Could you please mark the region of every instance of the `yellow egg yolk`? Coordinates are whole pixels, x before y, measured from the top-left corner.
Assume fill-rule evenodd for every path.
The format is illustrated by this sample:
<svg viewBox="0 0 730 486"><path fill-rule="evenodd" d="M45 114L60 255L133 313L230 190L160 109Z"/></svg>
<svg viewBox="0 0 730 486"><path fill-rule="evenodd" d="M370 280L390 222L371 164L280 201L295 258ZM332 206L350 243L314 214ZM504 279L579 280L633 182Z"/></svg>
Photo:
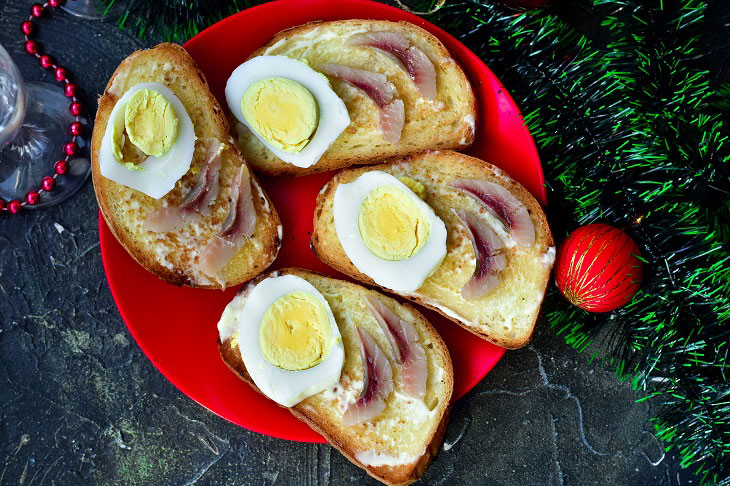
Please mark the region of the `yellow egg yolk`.
<svg viewBox="0 0 730 486"><path fill-rule="evenodd" d="M430 235L430 224L412 198L400 187L393 185L386 185L378 187L370 192L361 205L358 217L358 225L363 242L370 251L379 258L390 261L404 260L417 254L425 244Z"/></svg>
<svg viewBox="0 0 730 486"><path fill-rule="evenodd" d="M141 89L133 94L125 108L124 127L130 142L147 155L159 157L165 154L173 145L177 137L178 117L169 101L161 93L148 89ZM113 137L116 147L118 135L114 133L117 137ZM115 146L115 156L120 155Z"/></svg>
<svg viewBox="0 0 730 486"><path fill-rule="evenodd" d="M255 131L270 144L282 150L293 153L300 152L308 143L317 126L318 120L317 105L314 96L302 85L292 80L284 78L265 78L251 84L243 95L241 102L241 108L244 118Z"/></svg>
<svg viewBox="0 0 730 486"><path fill-rule="evenodd" d="M397 179L401 182L414 192L420 199L424 199L426 194L426 190L424 184L418 181L407 176L402 176Z"/></svg>
<svg viewBox="0 0 730 486"><path fill-rule="evenodd" d="M259 330L259 345L265 359L279 368L292 371L308 369L324 361L332 349L332 333L328 313L323 303L311 293L303 291L295 291L279 298L267 309L262 319Z"/></svg>

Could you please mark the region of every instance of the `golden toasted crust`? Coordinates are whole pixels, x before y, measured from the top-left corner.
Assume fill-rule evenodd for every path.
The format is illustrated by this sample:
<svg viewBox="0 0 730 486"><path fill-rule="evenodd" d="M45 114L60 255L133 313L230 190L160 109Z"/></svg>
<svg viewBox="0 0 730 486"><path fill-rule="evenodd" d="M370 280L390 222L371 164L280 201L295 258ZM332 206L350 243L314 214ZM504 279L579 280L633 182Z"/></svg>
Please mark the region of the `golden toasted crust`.
<svg viewBox="0 0 730 486"><path fill-rule="evenodd" d="M345 102L351 117L351 124L328 149L316 164L308 168L300 168L278 159L242 124L231 116L232 123L238 133L237 140L247 158L256 171L275 176L298 176L356 165L377 163L387 158L400 157L428 149L467 148L474 141L476 116L476 100L467 76L445 47L434 35L411 23L375 20L355 19L329 22L314 22L284 30L252 54L249 58L264 55L283 55L308 62L314 67L325 62L333 62L386 74L398 90L398 96L405 102L406 118L401 140L395 144L384 141L378 123L378 109L367 96L338 80L332 80L333 89ZM371 49L345 45L349 34L365 31L399 31L429 56L437 70L437 97L432 103L421 98L409 76L388 57ZM315 47L303 49L291 44L299 39L317 43Z"/></svg>
<svg viewBox="0 0 730 486"><path fill-rule="evenodd" d="M334 225L333 202L335 192L339 184L352 182L365 172L379 170L398 176L409 176L424 184L427 192L426 201L447 226L447 255L441 265L416 293L402 296L440 313L465 329L482 338L500 346L511 349L525 346L532 337L549 279L552 263L550 249L554 244L546 217L539 203L524 187L498 168L479 159L450 151L426 152L378 165L340 171L327 183L318 196L315 209L311 246L316 255L326 264L351 277L368 284L378 286L372 279L357 269L347 256L337 236ZM480 301L464 301L459 294L461 288L471 276L474 269L472 244L452 210L457 207L480 211L478 203L448 187L449 182L458 178L468 178L492 180L504 186L526 206L536 231L536 242L530 250L518 246L508 249L508 267L500 273L503 283ZM503 294L530 310L521 313L515 307L513 319L509 325L500 321L504 314L502 302ZM526 293L526 283L535 294ZM499 314L492 309L500 307Z"/></svg>
<svg viewBox="0 0 730 486"><path fill-rule="evenodd" d="M133 258L152 273L170 283L197 287L220 288L222 284L212 281L201 281L189 270L193 261L190 255L191 246L203 246L197 241L183 245L182 235L171 237L167 234L153 235L141 227L145 215L160 207L163 199L173 205L182 199L182 187L177 187L159 201L107 179L101 175L98 157L109 117L117 101L130 86L144 82L158 82L170 88L182 102L193 122L197 139L216 138L226 145L221 172L221 193L214 208L228 204L224 173L229 178L235 169L246 162L230 136L230 127L221 107L208 88L206 79L186 50L176 44L164 43L152 49L136 51L124 60L114 72L99 100L99 107L96 115L91 147L92 177L97 200L103 216L112 233ZM226 286L236 285L250 279L261 272L273 262L280 246L278 231L280 222L273 205L252 173L251 181L254 204L257 214L257 224L252 238L222 271ZM219 223L212 215L202 219L207 224L200 238L211 237L214 233L213 226ZM164 265L154 251L161 247L168 265ZM194 179L193 171L188 171L182 180L187 183ZM202 157L195 157L192 167L203 163ZM130 210L130 204L139 209Z"/></svg>
<svg viewBox="0 0 730 486"><path fill-rule="evenodd" d="M319 289L322 282L335 283L345 292L369 293L375 295L393 309L405 308L415 316L415 324L428 338L430 343L434 345L435 354L441 358L445 367L443 379L447 393L440 397L438 408L441 413L440 418L428 443L423 445L425 452L416 463L402 466L382 466L376 467L364 465L356 459L354 452L358 444L358 435L349 433L345 426L327 421L307 400L288 409L293 415L307 424L324 437L348 459L354 464L366 470L369 475L386 484L393 485L406 485L415 481L423 474L438 452L443 441L448 421L451 393L453 389L453 371L448 350L439 335L422 314L410 305L400 303L393 299L355 284L326 277L307 270L292 268L279 271L278 274L292 274L304 278ZM229 339L222 343L219 338L218 343L219 353L226 364L239 378L247 383L260 393L247 371L237 347L231 346ZM254 285L277 272L271 272L253 279L250 285ZM346 360L352 359L346 355Z"/></svg>

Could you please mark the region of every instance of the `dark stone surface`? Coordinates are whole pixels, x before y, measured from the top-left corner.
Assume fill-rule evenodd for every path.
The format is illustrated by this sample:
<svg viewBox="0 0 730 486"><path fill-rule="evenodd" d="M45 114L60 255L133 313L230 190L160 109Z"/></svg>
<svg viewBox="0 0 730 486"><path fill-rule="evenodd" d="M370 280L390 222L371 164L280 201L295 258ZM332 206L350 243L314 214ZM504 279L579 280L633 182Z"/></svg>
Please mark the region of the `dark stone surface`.
<svg viewBox="0 0 730 486"><path fill-rule="evenodd" d="M168 383L146 358L127 331L112 300L102 267L96 219L97 209L90 181L78 194L59 206L0 218L0 484L291 484L314 485L375 483L328 446L294 443L261 436L233 425L197 405ZM680 471L676 457L665 454L646 421L650 414L649 405L635 402L640 396L596 363L570 349L547 328L540 329L532 346L508 354L474 390L455 404L444 448L421 482L425 484L553 485L653 484L658 485L697 483L687 471ZM64 14L56 14L42 25L41 39L56 59L71 69L83 90L88 104L95 111L95 100L118 63L133 50L145 45L109 23L78 20ZM52 81L23 50L18 27L29 8L31 1L0 0L0 42L10 51L27 79Z"/></svg>

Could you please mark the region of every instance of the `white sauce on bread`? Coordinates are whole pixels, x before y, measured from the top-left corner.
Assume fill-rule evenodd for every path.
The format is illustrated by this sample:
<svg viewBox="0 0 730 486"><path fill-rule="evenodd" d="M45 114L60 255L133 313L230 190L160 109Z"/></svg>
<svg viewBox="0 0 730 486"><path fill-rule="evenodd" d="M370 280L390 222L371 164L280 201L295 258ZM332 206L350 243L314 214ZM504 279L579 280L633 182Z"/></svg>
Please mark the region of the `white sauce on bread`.
<svg viewBox="0 0 730 486"><path fill-rule="evenodd" d="M398 466L411 464L417 461L425 452L425 446L423 450L420 454L412 455L404 452L397 455L393 455L379 452L374 450L367 450L356 453L355 458L357 461L366 466L378 467L381 466Z"/></svg>

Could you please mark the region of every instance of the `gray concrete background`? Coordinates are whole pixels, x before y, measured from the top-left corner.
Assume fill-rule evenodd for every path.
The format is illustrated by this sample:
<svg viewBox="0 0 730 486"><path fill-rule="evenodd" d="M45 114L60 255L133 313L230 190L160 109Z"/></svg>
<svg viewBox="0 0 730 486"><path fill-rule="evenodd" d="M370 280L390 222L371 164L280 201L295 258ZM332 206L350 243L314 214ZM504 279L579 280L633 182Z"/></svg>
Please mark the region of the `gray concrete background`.
<svg viewBox="0 0 730 486"><path fill-rule="evenodd" d="M0 218L0 485L136 484L256 484L338 485L376 483L327 445L300 444L261 436L233 425L198 406L169 383L146 358L128 332L111 297L102 267L97 228L97 207L90 181L78 194L59 206ZM556 485L660 485L697 483L689 472L680 470L675 455L665 455L646 421L650 415L649 404L635 402L641 395L567 346L546 327L540 327L532 346L507 354L497 366L469 395L455 403L444 447L421 484ZM120 61L135 49L155 42L140 42L111 23L80 20L59 12L42 23L40 39L57 60L72 71L93 114L96 98ZM10 51L27 79L53 81L23 50L19 28L32 2L21 0L0 0L0 42Z"/></svg>

